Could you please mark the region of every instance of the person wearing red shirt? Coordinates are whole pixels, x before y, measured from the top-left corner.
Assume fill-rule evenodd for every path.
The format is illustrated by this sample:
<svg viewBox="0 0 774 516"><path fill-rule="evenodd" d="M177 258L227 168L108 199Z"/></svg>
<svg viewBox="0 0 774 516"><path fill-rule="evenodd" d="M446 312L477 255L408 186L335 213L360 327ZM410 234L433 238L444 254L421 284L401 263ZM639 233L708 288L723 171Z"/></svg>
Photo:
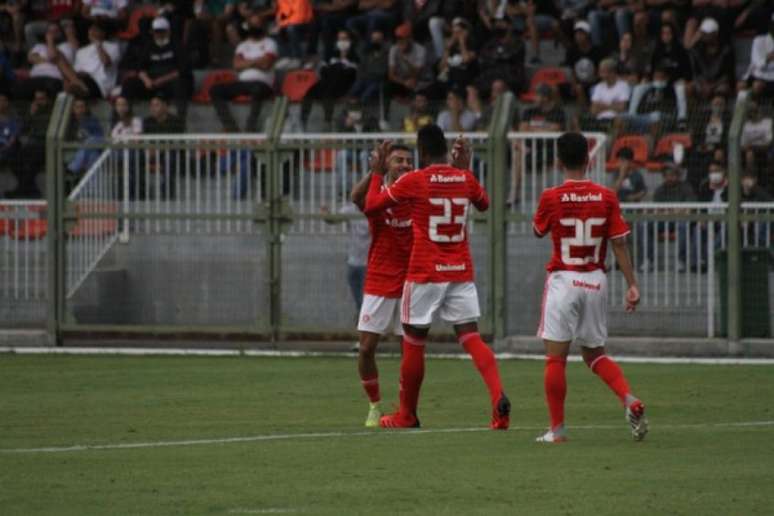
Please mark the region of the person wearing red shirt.
<svg viewBox="0 0 774 516"><path fill-rule="evenodd" d="M396 335L402 335L399 308L412 245L410 206L401 205L368 214L368 220L371 239L366 272L363 299L359 316L358 329L360 336L358 367L361 383L370 401L369 412L365 423L365 427L378 427L381 416L379 380L375 354L380 337L392 329ZM389 187L399 178L413 169L413 152L405 145L392 145L387 155L385 187ZM362 210L365 205L366 196L371 180L371 175L367 175L354 186L351 195L352 202ZM375 150L372 154L372 168L379 151Z"/></svg>
<svg viewBox="0 0 774 516"><path fill-rule="evenodd" d="M454 147L455 166L448 165L446 138L438 125L429 124L418 131L417 142L421 170L404 175L389 187L383 189L380 168L374 169L364 211L367 215L394 206L408 204L411 209L413 242L402 300L401 315L404 331L402 346L403 354L400 369L400 407L397 413L381 417L380 426L391 428L418 427L417 409L419 393L424 374L424 346L431 323L436 313L443 320L453 325L459 342L472 357L488 388L492 407L491 429L507 429L509 424L510 403L502 388L495 355L479 336L477 323L480 313L467 234L467 217L470 204L482 211L488 209L489 199L485 191L467 167L470 161L470 152L465 140L458 140Z"/></svg>
<svg viewBox="0 0 774 516"><path fill-rule="evenodd" d="M542 193L533 222L534 232L540 239L550 233L553 244L553 255L548 265L538 335L544 342L547 355L544 376L544 384L552 427L544 434L538 437L536 441L556 443L567 440L564 422L564 404L566 393L565 368L570 345L574 341L580 345L583 358L588 367L612 389L622 402L635 440L643 440L648 430L644 404L633 395L620 367L605 352L604 344L607 337L607 282L605 260L608 240L611 245L618 264L627 282L626 310L632 312L641 298L626 244L626 237L631 231L622 217L617 195L612 191L585 178L588 162L588 141L580 133L565 133L557 141L558 165L564 174L565 182Z"/></svg>

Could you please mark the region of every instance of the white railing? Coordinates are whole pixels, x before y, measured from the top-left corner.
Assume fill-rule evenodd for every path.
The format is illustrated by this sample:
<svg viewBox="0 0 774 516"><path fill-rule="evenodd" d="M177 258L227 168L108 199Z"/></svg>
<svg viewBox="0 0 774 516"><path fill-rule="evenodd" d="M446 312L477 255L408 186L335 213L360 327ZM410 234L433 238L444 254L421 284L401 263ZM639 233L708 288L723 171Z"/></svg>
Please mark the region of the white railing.
<svg viewBox="0 0 774 516"><path fill-rule="evenodd" d="M126 143L139 145L114 151L120 158L123 184L121 202L123 210L128 214L144 215L150 217L125 223L132 233L152 234L165 233L183 234L200 233L251 233L255 231L254 223L246 217L255 213L256 205L264 201L267 184L268 165L263 155L254 148L266 140L265 134L243 134L230 136L219 134L207 135L144 135L123 137ZM185 217L153 218L152 215L205 215L215 215L212 219L199 220ZM218 216L245 216L231 218Z"/></svg>
<svg viewBox="0 0 774 516"><path fill-rule="evenodd" d="M43 300L47 298L47 224L46 201L0 201L0 301Z"/></svg>
<svg viewBox="0 0 774 516"><path fill-rule="evenodd" d="M296 150L283 162L282 188L288 199L293 213L301 216L289 230L294 233L340 233L348 231L346 224L329 224L317 216L327 213L338 213L344 204L348 203L350 190L368 171L368 160L370 152L379 141L390 140L414 147L416 139L414 135L405 133L321 133L317 134L286 134L281 137L281 142ZM473 145L472 168L480 181L485 184L488 169L485 155L481 151L481 145L487 143L487 132L461 133ZM449 133L450 142L459 135Z"/></svg>
<svg viewBox="0 0 774 516"><path fill-rule="evenodd" d="M756 221L754 222L744 222L742 225L742 245L744 248L753 247L765 247L770 248L774 245L772 232L774 231L774 222L770 221ZM742 213L749 214L769 214L774 213L774 202L766 202L762 203L744 202L741 207Z"/></svg>
<svg viewBox="0 0 774 516"><path fill-rule="evenodd" d="M119 238L120 231L118 218L89 218L87 214L102 213L118 213L121 192L121 164L116 153L105 149L68 196L67 208L75 211L76 218L73 224L66 227L67 234L66 255L66 293L68 298L74 294Z"/></svg>

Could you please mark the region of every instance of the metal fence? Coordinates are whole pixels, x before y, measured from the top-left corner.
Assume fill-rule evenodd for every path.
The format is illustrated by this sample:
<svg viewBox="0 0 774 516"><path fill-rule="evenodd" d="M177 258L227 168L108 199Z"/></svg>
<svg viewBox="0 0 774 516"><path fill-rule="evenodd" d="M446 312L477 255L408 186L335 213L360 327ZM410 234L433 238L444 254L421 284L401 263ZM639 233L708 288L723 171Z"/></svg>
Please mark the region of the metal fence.
<svg viewBox="0 0 774 516"><path fill-rule="evenodd" d="M47 237L46 201L0 201L0 298L5 303L30 300L45 300L47 293L46 241Z"/></svg>

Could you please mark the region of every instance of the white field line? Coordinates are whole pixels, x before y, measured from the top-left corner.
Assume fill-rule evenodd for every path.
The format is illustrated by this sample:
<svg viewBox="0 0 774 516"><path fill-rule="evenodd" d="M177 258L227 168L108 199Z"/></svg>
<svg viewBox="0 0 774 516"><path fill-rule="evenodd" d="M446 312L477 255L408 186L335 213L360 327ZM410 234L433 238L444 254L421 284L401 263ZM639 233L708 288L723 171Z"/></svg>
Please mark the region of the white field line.
<svg viewBox="0 0 774 516"><path fill-rule="evenodd" d="M336 357L355 357L356 353L332 351L252 350L228 349L168 348L82 347L30 347L0 346L0 353L40 355L115 355L138 356L208 356L212 357L237 356L283 358ZM774 365L774 359L770 358L695 357L660 357L616 356L617 361L627 363L658 364L736 365ZM544 356L539 354L509 353L496 353L498 360L543 360ZM461 353L428 353L429 358L460 360L470 360L469 354ZM392 353L380 353L379 357L400 358L400 354ZM567 359L572 362L581 362L581 356L572 355Z"/></svg>
<svg viewBox="0 0 774 516"><path fill-rule="evenodd" d="M20 454L73 452L99 450L116 450L211 445L288 440L325 439L378 436L413 436L431 434L445 434L483 432L492 432L488 427L470 427L468 428L453 428L388 431L330 432L283 434L270 434L251 436L189 440L128 443L93 445L77 445L62 447L21 448L11 449L0 449L0 454ZM673 424L657 425L657 430L680 430L689 429L765 427L774 426L774 420L764 421L730 422L720 423ZM587 425L569 426L569 430L604 430L625 428L625 424L619 425ZM545 426L512 426L511 431L540 431L545 430Z"/></svg>

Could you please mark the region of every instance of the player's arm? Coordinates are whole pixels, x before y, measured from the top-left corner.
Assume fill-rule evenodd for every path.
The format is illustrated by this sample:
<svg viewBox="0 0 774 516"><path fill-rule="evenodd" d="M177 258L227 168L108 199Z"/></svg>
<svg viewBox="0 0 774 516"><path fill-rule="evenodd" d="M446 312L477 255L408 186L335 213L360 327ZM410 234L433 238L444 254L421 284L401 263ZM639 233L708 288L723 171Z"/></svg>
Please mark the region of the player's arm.
<svg viewBox="0 0 774 516"><path fill-rule="evenodd" d="M370 183L363 212L367 215L374 214L387 208L398 204L399 200L391 191L392 187L381 189L383 182L383 175L372 171ZM397 186L400 182L400 180L392 185Z"/></svg>
<svg viewBox="0 0 774 516"><path fill-rule="evenodd" d="M617 263L627 282L628 288L625 299L626 303L626 310L630 312L634 311L639 301L640 297L639 290L632 263L628 252L626 235L619 237L611 240L611 244Z"/></svg>
<svg viewBox="0 0 774 516"><path fill-rule="evenodd" d="M542 238L549 233L551 228L550 220L550 210L549 203L544 191L541 195L538 208L533 218L533 231L536 237Z"/></svg>
<svg viewBox="0 0 774 516"><path fill-rule="evenodd" d="M353 187L350 197L352 202L362 211L365 209L366 197L368 193L372 177L372 173L367 173Z"/></svg>

